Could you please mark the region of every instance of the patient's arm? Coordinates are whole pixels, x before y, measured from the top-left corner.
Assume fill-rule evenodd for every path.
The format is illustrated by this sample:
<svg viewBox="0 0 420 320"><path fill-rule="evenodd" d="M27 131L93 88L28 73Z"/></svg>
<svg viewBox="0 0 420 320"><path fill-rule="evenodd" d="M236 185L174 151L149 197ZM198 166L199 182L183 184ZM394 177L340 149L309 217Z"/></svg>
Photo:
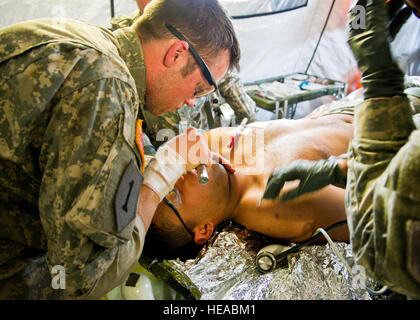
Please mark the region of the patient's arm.
<svg viewBox="0 0 420 320"><path fill-rule="evenodd" d="M261 189L257 188L251 189L245 194L234 214L234 220L252 230L284 241L299 242L304 241L311 237L318 227L325 228L337 222L346 220L346 214L344 206L345 190L334 186L329 186L319 191L306 195L286 203L282 203L277 200L265 200L259 203L261 195ZM349 237L347 226L342 226L329 233L333 240L340 241L348 241ZM285 187L286 190L294 186Z"/></svg>

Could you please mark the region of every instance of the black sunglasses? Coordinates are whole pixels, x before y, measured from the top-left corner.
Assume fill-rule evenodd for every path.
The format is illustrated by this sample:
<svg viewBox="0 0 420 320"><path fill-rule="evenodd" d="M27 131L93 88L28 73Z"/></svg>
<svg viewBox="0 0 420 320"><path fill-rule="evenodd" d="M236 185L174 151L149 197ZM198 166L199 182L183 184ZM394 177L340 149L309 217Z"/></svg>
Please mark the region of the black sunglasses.
<svg viewBox="0 0 420 320"><path fill-rule="evenodd" d="M216 90L217 90L217 85L212 74L203 59L190 42L177 30L170 24L169 23L165 23L166 28L176 37L180 40L187 42L189 46L189 50L201 70L203 75L207 81L212 87L210 90L205 90L205 92L202 92L194 96L197 97L197 98L208 94Z"/></svg>
<svg viewBox="0 0 420 320"><path fill-rule="evenodd" d="M163 199L163 201L164 203L171 208L178 218L186 230L192 237L192 238L194 242L194 234L186 225L180 215L178 211L173 204L169 202L166 198L165 196Z"/></svg>

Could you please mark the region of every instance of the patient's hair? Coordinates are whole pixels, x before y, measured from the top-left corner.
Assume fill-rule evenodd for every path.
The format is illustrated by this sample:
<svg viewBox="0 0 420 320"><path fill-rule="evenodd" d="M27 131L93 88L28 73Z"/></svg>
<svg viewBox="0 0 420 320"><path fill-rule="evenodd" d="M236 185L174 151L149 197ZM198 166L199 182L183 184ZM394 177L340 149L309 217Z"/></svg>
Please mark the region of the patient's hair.
<svg viewBox="0 0 420 320"><path fill-rule="evenodd" d="M151 258L168 259L172 259L179 258L183 260L196 257L196 256L203 246L201 245L197 245L193 240L191 235L181 226L176 225L169 221L165 221L159 229L152 223L146 235L143 253Z"/></svg>
<svg viewBox="0 0 420 320"><path fill-rule="evenodd" d="M165 26L165 23L169 23L186 37L205 60L211 61L223 49L230 51L230 61L229 70L237 69L239 71L240 50L239 45L232 23L224 10L220 5L217 0L153 0L145 8L144 12L137 21L134 26L142 41L146 42L156 39L170 39L174 37Z"/></svg>

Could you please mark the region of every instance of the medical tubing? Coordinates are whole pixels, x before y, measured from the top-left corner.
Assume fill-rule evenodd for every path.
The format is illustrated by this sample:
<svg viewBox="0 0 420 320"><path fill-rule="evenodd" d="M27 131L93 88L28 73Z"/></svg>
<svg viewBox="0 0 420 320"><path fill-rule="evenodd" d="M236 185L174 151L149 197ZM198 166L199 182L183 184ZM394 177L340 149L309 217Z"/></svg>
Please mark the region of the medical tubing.
<svg viewBox="0 0 420 320"><path fill-rule="evenodd" d="M346 268L351 275L352 273L351 269L347 262L338 250L336 246L325 230L321 228L316 229L316 233L321 232L329 243L334 252L341 261Z"/></svg>
<svg viewBox="0 0 420 320"><path fill-rule="evenodd" d="M323 235L330 245L332 249L339 259L341 261L352 277L354 276L352 270L342 255L338 250L335 244L329 236L327 232L337 227L348 223L346 220L343 220L327 227L326 229L320 228L317 229L312 237L306 241L295 246L290 249L283 252L276 256L274 256L277 264L290 254L297 252L303 247L312 244L316 240L322 235ZM388 290L388 286L384 286L380 289L376 291L370 288L366 284L365 288L373 295L378 295L382 294Z"/></svg>
<svg viewBox="0 0 420 320"><path fill-rule="evenodd" d="M311 244L321 236L324 235L321 233L315 233L311 238L306 241L301 243L282 253L275 257L277 262L281 261L281 260L289 255L289 254L297 252L303 247ZM346 220L343 220L327 227L325 230L327 232L337 227L348 223Z"/></svg>
<svg viewBox="0 0 420 320"><path fill-rule="evenodd" d="M337 256L341 261L348 271L351 276L353 277L354 275L352 270L344 258L338 250L335 244L324 229L320 228L318 228L315 233L317 234L319 232L323 234L326 239L329 243L332 249ZM366 285L365 286L365 287L371 294L378 295L382 294L388 290L388 286L383 286L380 290L376 291L370 288Z"/></svg>

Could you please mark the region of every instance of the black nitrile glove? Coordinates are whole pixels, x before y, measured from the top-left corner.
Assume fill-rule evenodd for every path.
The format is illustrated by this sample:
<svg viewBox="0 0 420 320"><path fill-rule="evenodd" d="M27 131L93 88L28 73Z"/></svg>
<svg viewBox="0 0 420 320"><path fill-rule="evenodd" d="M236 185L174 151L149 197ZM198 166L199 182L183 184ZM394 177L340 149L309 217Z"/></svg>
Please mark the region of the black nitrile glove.
<svg viewBox="0 0 420 320"><path fill-rule="evenodd" d="M404 95L404 75L396 63L393 59L389 43L387 25L389 21L389 12L384 0L360 0L357 4L365 7L366 11L366 28L353 29L353 18L350 24L350 32L349 43L356 58L360 70L362 74L362 78L361 82L363 87L365 99L388 96Z"/></svg>
<svg viewBox="0 0 420 320"><path fill-rule="evenodd" d="M388 36L390 37L390 41L393 41L397 35L401 28L408 20L411 16L413 12L413 10L409 7L407 6L403 8L400 7L400 11L396 8L392 8L390 15L389 13L390 20L387 27L388 31ZM395 0L388 2L388 5L392 5L396 0ZM398 1L396 2L400 2L404 3L404 1ZM393 10L398 10L394 12ZM390 11L389 9L388 12Z"/></svg>
<svg viewBox="0 0 420 320"><path fill-rule="evenodd" d="M316 191L330 184L345 185L346 181L338 165L338 158L331 156L329 159L316 161L300 160L296 160L286 167L275 171L269 177L263 197L263 199L275 199L287 181L301 180L299 186L284 194L278 199L281 201L290 201L303 194Z"/></svg>

